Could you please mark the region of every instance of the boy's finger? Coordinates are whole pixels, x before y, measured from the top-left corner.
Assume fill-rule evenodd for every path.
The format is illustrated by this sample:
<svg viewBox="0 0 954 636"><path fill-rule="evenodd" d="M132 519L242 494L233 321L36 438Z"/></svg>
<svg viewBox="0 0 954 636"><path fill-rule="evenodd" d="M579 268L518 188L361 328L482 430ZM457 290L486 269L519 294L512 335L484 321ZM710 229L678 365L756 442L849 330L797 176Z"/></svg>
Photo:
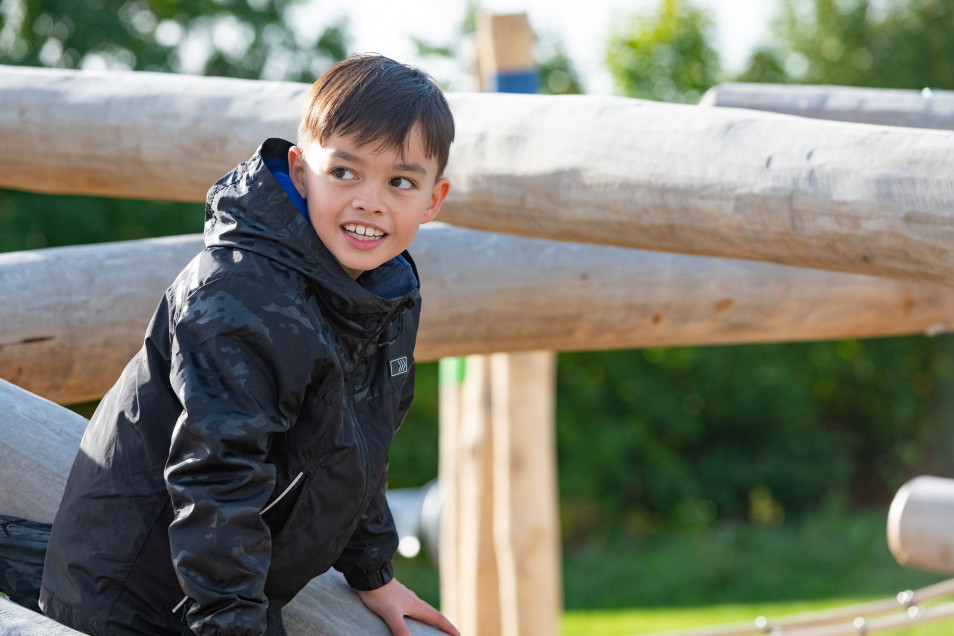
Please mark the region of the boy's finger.
<svg viewBox="0 0 954 636"><path fill-rule="evenodd" d="M390 614L384 619L393 636L410 636L410 632L403 615L392 615Z"/></svg>
<svg viewBox="0 0 954 636"><path fill-rule="evenodd" d="M452 636L460 636L460 633L449 620L441 613L430 605L423 601L419 601L408 613L408 616L415 619L429 624L442 630Z"/></svg>

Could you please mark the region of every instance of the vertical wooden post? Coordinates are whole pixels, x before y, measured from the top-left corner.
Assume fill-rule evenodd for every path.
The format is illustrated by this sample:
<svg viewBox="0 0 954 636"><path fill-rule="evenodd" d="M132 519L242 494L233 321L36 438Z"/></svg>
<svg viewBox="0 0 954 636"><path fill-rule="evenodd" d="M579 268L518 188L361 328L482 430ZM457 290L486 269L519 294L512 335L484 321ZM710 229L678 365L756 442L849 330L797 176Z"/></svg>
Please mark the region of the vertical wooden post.
<svg viewBox="0 0 954 636"><path fill-rule="evenodd" d="M558 635L562 603L555 435L555 382L556 356L552 351L526 353L494 354L491 359L494 520L494 544L497 560L501 613L501 633L508 635Z"/></svg>
<svg viewBox="0 0 954 636"><path fill-rule="evenodd" d="M539 75L532 51L534 36L525 12L516 14L483 14L478 17L476 37L477 73L480 90L490 92L525 93L534 93L538 91Z"/></svg>
<svg viewBox="0 0 954 636"><path fill-rule="evenodd" d="M441 360L440 475L443 498L440 553L442 608L464 634L516 636L548 636L558 632L562 604L554 431L556 355L550 352L470 356L463 360ZM483 90L510 92L536 92L538 77L531 50L533 37L525 14L481 16L477 24L478 76Z"/></svg>
<svg viewBox="0 0 954 636"><path fill-rule="evenodd" d="M484 355L440 360L440 480L443 499L440 528L440 569L442 608L463 634L499 634L500 616L499 597L496 593L498 575L493 540L493 447L491 419L491 391L489 358Z"/></svg>

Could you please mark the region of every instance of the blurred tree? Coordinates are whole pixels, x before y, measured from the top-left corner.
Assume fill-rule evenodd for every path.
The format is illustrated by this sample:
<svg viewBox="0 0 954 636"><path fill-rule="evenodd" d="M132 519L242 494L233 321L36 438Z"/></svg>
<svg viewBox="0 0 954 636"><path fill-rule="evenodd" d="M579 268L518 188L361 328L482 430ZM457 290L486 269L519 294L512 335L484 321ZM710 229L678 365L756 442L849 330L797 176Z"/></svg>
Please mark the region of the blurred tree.
<svg viewBox="0 0 954 636"><path fill-rule="evenodd" d="M331 25L321 34L309 36L296 29L293 11L300 2L292 0L4 0L0 7L0 64L74 68L158 71L310 82L334 61L346 56L346 21Z"/></svg>
<svg viewBox="0 0 954 636"><path fill-rule="evenodd" d="M703 529L718 519L748 519L757 523L773 523L828 507L885 507L901 483L917 474L954 475L951 457L954 423L947 415L954 399L954 335L935 338L915 337L828 342L649 349L638 351L561 354L558 370L558 443L564 536L571 545L611 525L629 537L655 528Z"/></svg>
<svg viewBox="0 0 954 636"><path fill-rule="evenodd" d="M223 76L311 82L332 63L347 55L347 23L343 20L326 28L322 33L310 36L293 29L301 2L294 0L1 0L0 5L0 64L92 69L184 72ZM115 200L95 197L57 196L0 190L0 250L4 251L198 232L202 229L203 210L202 204Z"/></svg>
<svg viewBox="0 0 954 636"><path fill-rule="evenodd" d="M894 88L954 87L954 4L946 0L886 0L882 2L867 0L784 0L780 14L773 24L773 44L761 48L752 56L748 68L740 77L745 81L757 81L864 86Z"/></svg>
<svg viewBox="0 0 954 636"><path fill-rule="evenodd" d="M704 91L716 83L720 72L720 59L717 51L710 45L714 23L707 12L695 7L690 0L662 0L654 11L636 13L621 25L612 29L606 55L606 63L618 91L625 96L673 102L696 103Z"/></svg>

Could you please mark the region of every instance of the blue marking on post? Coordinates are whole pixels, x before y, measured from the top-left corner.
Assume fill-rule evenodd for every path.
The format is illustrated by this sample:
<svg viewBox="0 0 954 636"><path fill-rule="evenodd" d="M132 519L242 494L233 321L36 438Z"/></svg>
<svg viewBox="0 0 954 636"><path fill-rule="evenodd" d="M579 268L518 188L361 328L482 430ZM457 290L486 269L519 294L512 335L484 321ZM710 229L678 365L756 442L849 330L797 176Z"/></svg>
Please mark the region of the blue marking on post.
<svg viewBox="0 0 954 636"><path fill-rule="evenodd" d="M533 94L538 92L540 80L540 74L538 70L534 69L520 71L499 71L496 73L488 75L485 79L486 90L490 92L515 93Z"/></svg>

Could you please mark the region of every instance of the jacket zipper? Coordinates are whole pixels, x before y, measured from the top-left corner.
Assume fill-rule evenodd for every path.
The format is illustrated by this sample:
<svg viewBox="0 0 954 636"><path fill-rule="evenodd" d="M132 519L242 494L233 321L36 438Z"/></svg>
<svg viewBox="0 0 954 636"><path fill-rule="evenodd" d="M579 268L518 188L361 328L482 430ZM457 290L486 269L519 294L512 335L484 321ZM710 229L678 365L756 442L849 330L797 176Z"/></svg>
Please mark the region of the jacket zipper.
<svg viewBox="0 0 954 636"><path fill-rule="evenodd" d="M264 508L260 512L260 516L265 513L288 495L305 475L304 471L301 471L285 489L282 493ZM186 594L171 611L174 615L188 600L188 597Z"/></svg>
<svg viewBox="0 0 954 636"><path fill-rule="evenodd" d="M366 500L372 489L371 481L370 477L371 473L371 468L369 460L369 453L364 433L357 416L355 402L355 380L353 375L349 383L349 390L347 396L347 401L349 409L351 413L355 429L360 442L359 447L359 455L361 458L363 471L368 482L364 492L364 497ZM364 514L365 510L363 508L358 514Z"/></svg>

